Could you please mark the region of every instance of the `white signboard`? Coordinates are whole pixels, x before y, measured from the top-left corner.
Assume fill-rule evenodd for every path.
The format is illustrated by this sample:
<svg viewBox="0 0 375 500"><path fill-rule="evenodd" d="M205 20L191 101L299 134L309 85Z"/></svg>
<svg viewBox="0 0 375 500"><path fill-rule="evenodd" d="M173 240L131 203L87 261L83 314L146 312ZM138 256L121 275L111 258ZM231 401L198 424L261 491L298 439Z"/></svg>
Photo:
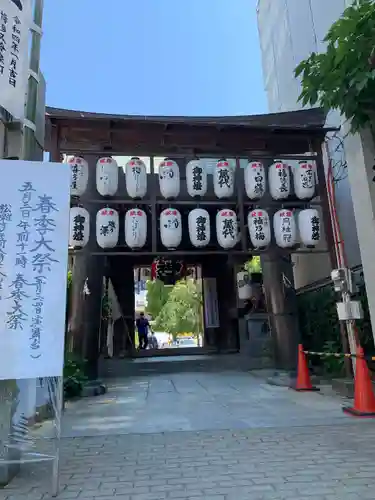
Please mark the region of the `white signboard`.
<svg viewBox="0 0 375 500"><path fill-rule="evenodd" d="M68 250L70 193L70 168L68 164L0 160L0 166L4 181L0 183L0 379L13 379L61 376L63 368Z"/></svg>
<svg viewBox="0 0 375 500"><path fill-rule="evenodd" d="M29 31L32 24L32 0L0 0L0 105L8 111L14 118L23 119L25 110L25 96L27 91L27 87L29 60Z"/></svg>

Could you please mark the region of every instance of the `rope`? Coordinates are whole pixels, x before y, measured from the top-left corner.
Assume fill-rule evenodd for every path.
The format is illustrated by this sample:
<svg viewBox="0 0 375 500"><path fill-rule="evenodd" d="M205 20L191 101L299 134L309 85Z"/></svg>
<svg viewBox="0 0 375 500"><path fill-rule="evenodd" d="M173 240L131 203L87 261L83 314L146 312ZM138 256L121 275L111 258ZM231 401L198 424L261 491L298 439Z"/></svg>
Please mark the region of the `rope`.
<svg viewBox="0 0 375 500"><path fill-rule="evenodd" d="M356 354L344 353L329 353L325 352L305 351L304 349L303 353L308 355L312 355L322 357L326 357L347 358L359 358L364 359L368 361L375 361L375 356L360 356Z"/></svg>

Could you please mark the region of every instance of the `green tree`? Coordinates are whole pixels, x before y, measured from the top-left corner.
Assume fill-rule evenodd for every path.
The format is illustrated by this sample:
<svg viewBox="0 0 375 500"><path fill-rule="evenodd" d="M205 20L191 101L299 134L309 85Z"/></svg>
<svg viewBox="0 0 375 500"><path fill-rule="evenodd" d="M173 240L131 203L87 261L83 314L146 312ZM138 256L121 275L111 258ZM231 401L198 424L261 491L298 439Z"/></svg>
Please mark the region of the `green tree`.
<svg viewBox="0 0 375 500"><path fill-rule="evenodd" d="M170 293L168 299L157 317L155 321L155 328L161 329L170 333L175 337L180 333L189 332L197 336L202 333L203 329L202 306L202 293L200 287L197 282L191 279L178 281Z"/></svg>
<svg viewBox="0 0 375 500"><path fill-rule="evenodd" d="M295 76L301 78L302 90L299 99L304 106L308 104L312 106L317 105L324 107L326 111L333 109L338 110L343 115L350 120L353 132L370 124L375 115L375 1L371 0L354 0L353 4L345 10L343 14L330 28L324 40L327 44L325 53L313 53L305 60L300 63L295 70Z"/></svg>
<svg viewBox="0 0 375 500"><path fill-rule="evenodd" d="M167 301L172 288L171 286L166 286L162 281L158 280L153 281L149 280L146 284L147 292L147 305L145 309L147 314L150 314L154 320L158 316L164 305Z"/></svg>
<svg viewBox="0 0 375 500"><path fill-rule="evenodd" d="M261 265L260 256L253 256L251 260L247 261L244 266L245 269L249 274L254 273L261 273L262 271Z"/></svg>

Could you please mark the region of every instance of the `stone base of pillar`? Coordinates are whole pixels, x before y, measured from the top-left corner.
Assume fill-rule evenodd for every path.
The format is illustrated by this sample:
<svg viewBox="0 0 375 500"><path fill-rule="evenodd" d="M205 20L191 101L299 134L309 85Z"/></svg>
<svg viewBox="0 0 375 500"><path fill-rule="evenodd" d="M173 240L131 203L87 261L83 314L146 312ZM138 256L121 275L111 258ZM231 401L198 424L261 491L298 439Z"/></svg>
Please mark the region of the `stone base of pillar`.
<svg viewBox="0 0 375 500"><path fill-rule="evenodd" d="M293 388L296 386L297 373L294 371L289 371L282 370L278 371L275 371L273 375L267 379L267 383L271 385L284 387Z"/></svg>

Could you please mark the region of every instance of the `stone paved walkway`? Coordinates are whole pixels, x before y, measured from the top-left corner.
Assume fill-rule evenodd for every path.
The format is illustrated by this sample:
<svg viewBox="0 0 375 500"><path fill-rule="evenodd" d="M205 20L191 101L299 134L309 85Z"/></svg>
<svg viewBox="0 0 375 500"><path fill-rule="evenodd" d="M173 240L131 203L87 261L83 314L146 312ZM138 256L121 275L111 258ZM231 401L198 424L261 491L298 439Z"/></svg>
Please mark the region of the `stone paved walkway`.
<svg viewBox="0 0 375 500"><path fill-rule="evenodd" d="M61 499L126 500L202 499L209 500L304 500L375 499L375 467L373 445L375 437L375 421L354 420L341 412L341 400L316 393L300 394L281 387L273 387L248 374L227 372L219 374L184 374L118 381L112 384L107 395L95 399L79 401L68 408L64 418L61 457ZM29 467L6 489L0 492L0 499L13 500L27 499L38 500L50 498L48 480L51 471L46 466Z"/></svg>

